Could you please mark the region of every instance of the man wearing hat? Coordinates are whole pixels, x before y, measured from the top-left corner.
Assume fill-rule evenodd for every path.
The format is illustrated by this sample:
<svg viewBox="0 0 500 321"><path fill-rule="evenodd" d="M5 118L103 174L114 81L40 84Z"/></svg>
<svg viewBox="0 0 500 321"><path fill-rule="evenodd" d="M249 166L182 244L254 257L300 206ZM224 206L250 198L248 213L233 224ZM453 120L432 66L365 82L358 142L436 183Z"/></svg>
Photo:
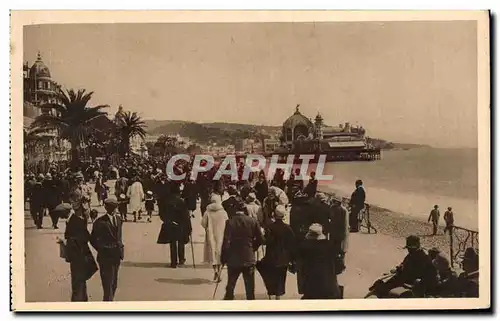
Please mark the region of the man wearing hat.
<svg viewBox="0 0 500 321"><path fill-rule="evenodd" d="M438 205L434 205L434 208L432 209L428 218L428 222L432 221L433 228L432 231L432 235L436 235L437 233L439 221L440 216L439 207Z"/></svg>
<svg viewBox="0 0 500 321"><path fill-rule="evenodd" d="M227 265L228 269L228 278L224 300L233 300L235 287L240 274L243 274L244 281L247 300L255 300L255 281L254 277L256 260L255 256L255 252L264 242L263 236L258 222L245 214L246 208L244 202L240 202L234 206L235 211L234 214L226 223L224 234L223 244L221 252L221 263Z"/></svg>
<svg viewBox="0 0 500 321"><path fill-rule="evenodd" d="M66 219L66 229L64 235L66 242L66 261L70 263L71 281L71 288L72 290L71 301L88 301L86 281L90 279L98 270L97 265L88 245L90 238L86 223L83 217L77 215L70 204L64 203L59 205L53 210L54 214Z"/></svg>
<svg viewBox="0 0 500 321"><path fill-rule="evenodd" d="M337 281L337 274L335 263L338 253L333 247L332 243L327 239L323 232L323 227L317 223L312 223L306 235L306 240L299 245L297 256L301 259L302 263L297 268L297 278L301 280L299 285L301 286L299 293L303 294L302 299L340 299L342 296L340 288Z"/></svg>
<svg viewBox="0 0 500 321"><path fill-rule="evenodd" d="M308 183L304 189L304 194L305 194L310 198L314 197L316 195L317 189L318 181L315 177L316 174L313 170L310 174L310 178Z"/></svg>
<svg viewBox="0 0 500 321"><path fill-rule="evenodd" d="M362 180L358 179L355 183L355 189L351 195L350 202L351 211L349 217L350 232L356 233L359 231L359 227L360 221L358 216L360 212L364 209L365 205L366 193L364 189Z"/></svg>
<svg viewBox="0 0 500 321"><path fill-rule="evenodd" d="M227 213L229 218L231 218L236 212L236 208L242 201L242 200L238 193L237 189L235 185L229 185L227 190L229 195L229 198L223 201L222 205L224 209Z"/></svg>
<svg viewBox="0 0 500 321"><path fill-rule="evenodd" d="M43 185L44 178L43 174L39 174L35 183L32 187L31 191L30 200L30 210L34 223L37 227L37 229L41 229L43 224L43 220L45 208L45 191Z"/></svg>
<svg viewBox="0 0 500 321"><path fill-rule="evenodd" d="M61 204L62 200L62 194L60 190L60 186L58 181L52 177L52 175L48 172L43 183L43 187L45 192L45 203L52 221L52 225L54 229L58 229L57 223L58 225L59 216L54 213L54 209L55 209L57 205Z"/></svg>
<svg viewBox="0 0 500 321"><path fill-rule="evenodd" d="M101 216L94 222L91 237L91 244L97 251L97 260L99 267L103 290L103 301L113 301L117 287L118 273L121 261L124 257L124 246L122 240L122 221L120 217L114 213L119 203L113 198L109 198L104 201L106 214Z"/></svg>
<svg viewBox="0 0 500 321"><path fill-rule="evenodd" d="M389 293L391 290L402 287L406 284L414 285L419 280L419 287L423 294L434 293L437 285L437 272L430 258L420 246L420 237L413 235L411 235L406 238L406 246L404 247L408 252L402 263L393 270L394 276L380 286L377 292L386 297L388 295L391 297L398 296L399 292L396 290L390 294Z"/></svg>
<svg viewBox="0 0 500 321"><path fill-rule="evenodd" d="M434 247L430 249L429 248L428 252L430 259L431 257L432 262L436 269L439 279L441 283L446 281L447 280L452 276L452 272L449 260L445 257L437 247Z"/></svg>
<svg viewBox="0 0 500 321"><path fill-rule="evenodd" d="M89 186L85 184L83 175L81 172L77 172L74 177L74 184L71 190L70 195L70 203L72 204L73 208L77 215L83 217L87 223L88 221L90 209L90 203L92 192Z"/></svg>
<svg viewBox="0 0 500 321"><path fill-rule="evenodd" d="M289 264L292 260L295 249L295 238L292 229L283 220L287 214L286 208L282 205L278 205L275 211L274 222L266 229L265 239L266 251L262 262L263 270L259 270L264 280L269 296L273 296L278 300L281 296L285 294L285 287L287 271Z"/></svg>
<svg viewBox="0 0 500 321"><path fill-rule="evenodd" d="M452 233L452 229L454 225L454 215L452 209L452 207L448 207L447 211L444 214L444 218L443 216L446 225L444 229L444 233L446 233L448 230L450 234Z"/></svg>

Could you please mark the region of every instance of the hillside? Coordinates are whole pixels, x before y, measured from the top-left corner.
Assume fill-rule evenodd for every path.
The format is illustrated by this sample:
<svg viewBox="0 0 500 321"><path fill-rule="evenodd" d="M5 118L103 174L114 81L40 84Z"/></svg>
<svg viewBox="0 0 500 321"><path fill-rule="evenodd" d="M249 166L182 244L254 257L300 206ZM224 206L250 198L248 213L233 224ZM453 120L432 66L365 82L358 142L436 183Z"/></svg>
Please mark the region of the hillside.
<svg viewBox="0 0 500 321"><path fill-rule="evenodd" d="M199 123L175 120L145 120L148 133L152 135L169 135L178 134L184 137L188 137L200 143L217 143L218 145L229 144L234 144L238 139L253 138L261 139L262 135L262 131L266 131L265 139L272 133L277 133L281 130L281 126L272 126L230 123L217 122L211 123ZM390 142L382 139L372 138L367 139L373 145L382 149L409 149L425 147L430 147L426 145L399 143Z"/></svg>

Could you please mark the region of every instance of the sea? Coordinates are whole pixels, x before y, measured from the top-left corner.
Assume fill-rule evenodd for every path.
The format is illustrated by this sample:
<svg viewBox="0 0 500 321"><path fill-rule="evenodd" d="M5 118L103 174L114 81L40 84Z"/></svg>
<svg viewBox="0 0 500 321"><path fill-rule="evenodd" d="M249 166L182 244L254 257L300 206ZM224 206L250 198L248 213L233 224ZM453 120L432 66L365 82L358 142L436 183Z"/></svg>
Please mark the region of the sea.
<svg viewBox="0 0 500 321"><path fill-rule="evenodd" d="M442 216L448 207L452 207L454 213L456 225L477 230L478 222L478 156L477 149L451 149L424 147L405 150L394 150L382 151L382 159L377 161L326 163L323 173L333 175L333 180L319 182L320 189L333 192L339 196L350 196L354 188L355 179L362 179L367 195L367 203L375 205L425 221L434 205L439 205Z"/></svg>

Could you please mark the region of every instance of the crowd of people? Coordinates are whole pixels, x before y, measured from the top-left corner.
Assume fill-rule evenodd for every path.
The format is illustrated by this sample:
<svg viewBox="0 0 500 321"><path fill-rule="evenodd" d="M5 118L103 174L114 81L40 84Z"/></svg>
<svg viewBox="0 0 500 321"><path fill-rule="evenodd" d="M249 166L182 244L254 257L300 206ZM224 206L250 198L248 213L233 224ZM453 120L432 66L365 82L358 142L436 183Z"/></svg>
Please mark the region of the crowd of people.
<svg viewBox="0 0 500 321"><path fill-rule="evenodd" d="M227 281L224 300L234 300L234 289L239 276L243 275L247 300L255 299L255 269L262 276L269 298L278 299L284 295L287 272L296 273L298 292L305 299L339 299L343 297L343 287L338 284L336 277L344 271L349 233L359 232L359 214L365 206L366 194L361 180L355 181L355 189L348 204L317 191L315 173L311 171L308 183L296 178L300 173L298 169L285 181L283 170L278 170L272 179L268 179L263 171L250 174L249 180L233 179L226 175L217 180L212 179L217 168L199 174L195 180L189 175L192 169L188 162L181 162L174 168L175 174L187 173L183 181L170 180L164 170L167 159L148 159L134 158L125 160L117 166L103 166L97 163L77 172L53 170L46 174L28 174L25 183L25 193L35 225L42 229L43 216L48 213L55 229L61 216L67 220L65 235L64 256L69 263L72 277L72 301L87 301L86 281L99 270L102 281L104 301L112 301L116 290L120 263L124 255L121 226L131 212L134 221L141 220L144 213L150 223L156 205L162 223L157 243L170 245L170 267L175 268L186 263L185 247L191 240L192 220L199 200L202 226L205 230L204 261L213 266L213 282L221 283L223 266L227 267ZM386 295L403 284L424 279L425 292L432 293L452 278L445 268L447 260L435 248L427 254L421 249L418 237L411 236L407 241L408 255L389 281L377 284L377 291ZM104 204L106 214L100 216L91 205L93 191L97 194L98 205ZM470 276L478 276L471 262L467 274L460 279L470 280ZM106 179L115 179L114 195L110 195ZM97 262L93 259L89 243L98 251ZM86 184L90 179L95 183L94 191ZM469 282L454 282L473 289ZM93 223L92 232L88 232L88 223ZM243 172L245 164L240 164L239 173ZM474 291L461 289L469 296ZM468 253L470 262L473 254Z"/></svg>

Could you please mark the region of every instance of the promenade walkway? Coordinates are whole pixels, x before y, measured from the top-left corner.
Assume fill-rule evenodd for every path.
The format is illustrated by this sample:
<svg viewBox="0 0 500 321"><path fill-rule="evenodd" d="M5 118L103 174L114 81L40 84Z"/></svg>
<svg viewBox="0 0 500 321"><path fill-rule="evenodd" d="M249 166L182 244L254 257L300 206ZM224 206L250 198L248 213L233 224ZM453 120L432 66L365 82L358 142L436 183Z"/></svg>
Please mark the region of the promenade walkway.
<svg viewBox="0 0 500 321"><path fill-rule="evenodd" d="M208 300L212 300L215 284L211 281L213 276L212 267L203 263L203 251L204 231L200 224L201 216L198 208L192 221L196 269L192 264L192 253L190 245L186 245L186 266L173 269L169 267L169 246L156 244L161 222L158 216L153 216L152 223L147 223L145 217L141 223L125 222L123 228L123 238L125 246L125 257L119 272L119 283L115 300L120 301ZM52 230L49 216L44 219L44 229L37 230L26 211L25 227L26 297L27 302L64 302L69 301L71 293L69 266L59 255L56 237L63 237L65 221L60 222L58 230ZM347 268L339 278L339 283L345 286L344 298L362 298L373 281L383 273L388 271L403 259L405 252L402 248L404 240L378 234L359 234L350 235L348 253L346 259ZM87 283L90 301L102 301L102 290L98 272ZM289 273L287 277L286 294L282 299L299 299L295 275ZM256 272L256 299L267 299L267 294L260 275ZM236 300L245 299L243 281L241 277L235 290ZM223 298L227 277L223 272L223 280L219 285L216 297L219 300ZM95 207L101 213L105 212L102 207Z"/></svg>

